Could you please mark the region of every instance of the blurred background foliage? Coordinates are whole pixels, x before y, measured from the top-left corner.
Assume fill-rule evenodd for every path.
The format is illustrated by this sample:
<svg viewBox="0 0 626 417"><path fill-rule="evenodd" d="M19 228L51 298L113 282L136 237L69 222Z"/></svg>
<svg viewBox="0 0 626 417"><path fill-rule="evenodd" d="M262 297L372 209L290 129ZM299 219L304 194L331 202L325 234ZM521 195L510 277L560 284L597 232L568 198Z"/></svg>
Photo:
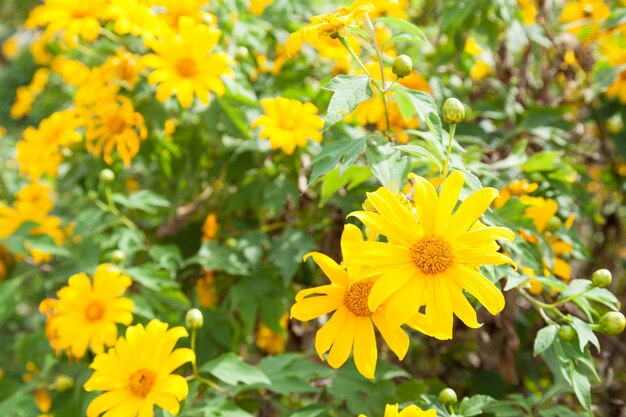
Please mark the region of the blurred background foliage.
<svg viewBox="0 0 626 417"><path fill-rule="evenodd" d="M232 57L234 72L222 96L183 109L175 98L158 101L146 69L136 62L136 85L121 84L121 93L144 118L148 134L130 165L115 156L111 164L90 152L84 139L64 147L57 174L42 176L53 191L54 207L46 214L60 219L63 238L31 233L36 222L27 220L7 236L7 220L0 214L0 409L12 416L82 416L94 395L83 391L91 355L79 362L55 355L45 335L45 316L38 312L39 301L51 296L76 272L92 273L100 263L115 262L134 280L128 295L135 303L135 323L157 318L173 325L183 325L186 310L201 307L206 322L198 334L198 365L226 390L227 396L192 381L182 416L321 416L380 415L386 403L419 403L450 415L435 396L447 385L467 400L454 410L458 414L573 416L592 408L598 416L623 416L626 393L626 343L623 337L598 336L602 350L551 338L540 358L536 357L538 330L549 327L530 298L559 303L560 311L586 320L576 331L594 341L592 326L606 310L615 309L626 299L625 260L626 118L626 11L620 1L405 0L389 14L420 26L429 42L400 37L385 50L387 67L398 53L411 56L415 73L408 87L432 94L437 109L447 97L457 97L466 106L467 118L457 129L451 166L466 171L471 187L492 186L503 191L485 221L510 227L520 236L504 249L521 266L517 273L506 267L484 268L488 277L502 282L508 306L495 318L478 311L483 327L475 331L457 325L454 341L440 341L413 333L409 353L402 363L384 349L375 381L361 378L351 361L337 371L320 362L311 348L318 322L287 321L286 315L297 291L325 282L320 271L301 257L313 249L339 260L339 239L347 213L360 208L367 193L384 184L403 189L408 171L436 179L446 149L425 122L423 113L395 96L399 114L392 130L404 134L388 142L379 134L375 108L361 104L354 115L324 130L322 143L312 142L290 154L272 148L251 125L263 112L259 99L280 96L313 103L323 116L333 92L321 88L337 75L361 73L352 58L334 44L305 45L299 55L289 59L283 47L290 33L301 27L310 17L332 8L326 1L277 0L273 2L218 0L196 6L214 14L223 33L218 47ZM14 207L18 191L31 181L17 159L16 144L23 140L25 129L74 104L78 88L64 57L93 68L101 65L121 47L139 57L148 51L139 36L116 34L116 20L102 20L99 39L69 47L58 37L41 46L42 29L26 29L23 23L37 1L3 0L0 5L0 38L4 43L0 67L0 205ZM47 81L20 118L14 113L18 87L29 86L40 68L48 68ZM589 279L596 268L608 268L614 275L609 291L593 297L577 279ZM559 378L559 367L587 365L583 380L590 381L593 406L585 403L585 388ZM409 29L392 23L378 26L381 41ZM59 376L71 376L73 387L62 386ZM112 170L112 181L100 174L105 168ZM360 53L367 64L370 52L364 46Z"/></svg>

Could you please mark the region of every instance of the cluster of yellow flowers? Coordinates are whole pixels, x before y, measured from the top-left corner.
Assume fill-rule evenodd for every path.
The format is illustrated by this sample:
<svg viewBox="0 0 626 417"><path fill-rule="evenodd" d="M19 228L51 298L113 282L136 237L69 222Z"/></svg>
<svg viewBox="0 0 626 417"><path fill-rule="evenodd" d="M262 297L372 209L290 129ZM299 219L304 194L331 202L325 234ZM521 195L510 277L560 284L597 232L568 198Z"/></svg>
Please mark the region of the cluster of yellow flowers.
<svg viewBox="0 0 626 417"><path fill-rule="evenodd" d="M52 346L59 353L64 350L70 357L78 359L83 357L89 348L96 354L91 366L95 373L83 384L86 391L106 391L91 402L87 410L87 417L96 417L104 413L108 415L152 416L154 404L174 414L179 412L179 402L186 398L188 391L187 381L182 376L171 374L184 363L196 361L194 352L186 348L174 349L178 340L188 335L184 327L175 327L168 330L168 324L153 319L145 328L140 324L126 328L125 337L118 337L117 323L127 326L132 323L133 302L122 294L133 284L130 278L111 265L103 264L96 269L92 281L84 272L70 277L67 285L57 292L58 298L47 298L40 303L40 310L47 315L46 332Z"/></svg>
<svg viewBox="0 0 626 417"><path fill-rule="evenodd" d="M363 222L369 231L368 240L364 240L361 230L353 224L346 224L341 239L343 262L339 265L325 254L314 252L309 254L328 277L330 284L299 291L290 316L303 321L314 319L334 311L333 316L316 332L315 349L322 360L328 351L328 362L334 369L343 365L353 350L355 363L360 373L369 378L374 378L377 356L375 328L400 360L408 350L409 338L401 326L406 325L424 334L443 340L452 339L454 314L470 328L480 328L476 313L464 294L464 290L473 296L493 315L504 309L504 297L497 287L477 270L480 265L516 264L507 256L498 252L497 239L513 240L514 234L509 229L484 225L479 219L498 195L498 191L492 188L483 188L470 195L456 209L465 175L457 170L444 179L439 194L430 181L418 176L411 175L412 190L408 197L383 187L368 195L364 209L350 214ZM385 236L385 240L376 240L376 236Z"/></svg>
<svg viewBox="0 0 626 417"><path fill-rule="evenodd" d="M14 234L20 226L28 222L36 224L28 233L33 236L42 235L50 236L57 245L62 245L70 231L62 228L62 223L59 217L51 216L50 213L54 206L51 187L43 182L34 182L25 186L15 194L15 200L12 207L0 203L0 239L4 239ZM27 248L36 264L50 262L51 255L35 248Z"/></svg>
<svg viewBox="0 0 626 417"><path fill-rule="evenodd" d="M603 0L570 0L564 6L561 13L560 20L568 31L577 35L583 42L596 45L604 60L612 67L620 67L626 64L626 22L607 29L604 24L611 13L611 7ZM621 70L606 92L608 97L617 99L622 103L626 103L626 70Z"/></svg>

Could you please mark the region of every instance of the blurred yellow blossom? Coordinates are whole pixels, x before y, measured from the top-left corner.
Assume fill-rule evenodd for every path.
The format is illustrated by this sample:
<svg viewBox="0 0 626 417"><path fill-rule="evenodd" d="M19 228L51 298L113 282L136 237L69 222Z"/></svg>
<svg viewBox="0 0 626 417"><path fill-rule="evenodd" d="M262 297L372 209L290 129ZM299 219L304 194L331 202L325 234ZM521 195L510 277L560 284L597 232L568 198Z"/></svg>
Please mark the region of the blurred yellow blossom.
<svg viewBox="0 0 626 417"><path fill-rule="evenodd" d="M464 52L475 56L479 55L483 52L483 48L478 44L473 36L469 36L466 40L464 47Z"/></svg>
<svg viewBox="0 0 626 417"><path fill-rule="evenodd" d="M265 113L252 123L253 128L261 127L260 138L269 139L272 149L281 149L290 156L294 152L296 147L305 147L308 138L319 143L322 139L321 129L324 123L323 119L318 114L318 109L311 103L304 103L297 100L280 97L275 98L265 98L260 101Z"/></svg>
<svg viewBox="0 0 626 417"><path fill-rule="evenodd" d="M473 65L470 70L470 75L473 80L477 81L481 80L487 76L491 73L491 69L489 65L485 62L481 60L477 60Z"/></svg>
<svg viewBox="0 0 626 417"><path fill-rule="evenodd" d="M265 354L274 355L282 353L285 351L286 344L288 337L287 327L289 318L287 313L284 313L279 320L279 323L282 333L277 333L262 322L259 323L256 335L256 345L259 350Z"/></svg>
<svg viewBox="0 0 626 417"><path fill-rule="evenodd" d="M34 394L35 398L35 403L37 407L42 414L37 417L52 417L52 415L47 413L51 410L52 402L51 397L49 391L45 388L41 387L36 389Z"/></svg>
<svg viewBox="0 0 626 417"><path fill-rule="evenodd" d="M269 4L270 5L273 1L274 0L250 0L250 12L255 15L258 16L262 15L265 10Z"/></svg>
<svg viewBox="0 0 626 417"><path fill-rule="evenodd" d="M216 25L216 18L211 14L201 9L208 4L208 0L156 0L155 3L165 9L165 13L159 15L160 19L172 28L176 30L180 31L181 16L191 19L196 23L203 23L211 25Z"/></svg>
<svg viewBox="0 0 626 417"><path fill-rule="evenodd" d="M19 52L20 47L16 33L5 40L2 45L2 54L9 60L15 58Z"/></svg>
<svg viewBox="0 0 626 417"><path fill-rule="evenodd" d="M16 91L16 99L11 108L10 114L13 119L19 119L30 113L32 105L35 99L44 89L49 79L49 71L45 68L38 68L35 72L29 85L18 87Z"/></svg>
<svg viewBox="0 0 626 417"><path fill-rule="evenodd" d="M536 23L537 8L535 4L535 0L517 0L518 5L522 12L522 22L526 25L531 25Z"/></svg>
<svg viewBox="0 0 626 417"><path fill-rule="evenodd" d="M209 213L206 217L203 224L202 229L202 241L215 240L217 234L218 228L218 224L217 217L215 213Z"/></svg>
<svg viewBox="0 0 626 417"><path fill-rule="evenodd" d="M116 100L101 104L94 108L92 115L86 122L86 144L88 151L98 157L102 156L105 162L109 165L113 163L112 154L114 147L126 167L139 151L141 141L147 137L147 131L143 117L140 113L135 111L131 101L126 97L118 96Z"/></svg>
<svg viewBox="0 0 626 417"><path fill-rule="evenodd" d="M568 0L565 4L561 12L560 21L566 24L567 30L578 35L582 35L587 39L591 39L596 37L599 31L599 24L610 15L611 11L608 5L603 0Z"/></svg>
<svg viewBox="0 0 626 417"><path fill-rule="evenodd" d="M217 301L217 297L215 288L214 283L214 276L213 271L208 271L202 270L202 275L197 279L196 284L196 290L198 298L199 305L204 308L210 308L216 305Z"/></svg>

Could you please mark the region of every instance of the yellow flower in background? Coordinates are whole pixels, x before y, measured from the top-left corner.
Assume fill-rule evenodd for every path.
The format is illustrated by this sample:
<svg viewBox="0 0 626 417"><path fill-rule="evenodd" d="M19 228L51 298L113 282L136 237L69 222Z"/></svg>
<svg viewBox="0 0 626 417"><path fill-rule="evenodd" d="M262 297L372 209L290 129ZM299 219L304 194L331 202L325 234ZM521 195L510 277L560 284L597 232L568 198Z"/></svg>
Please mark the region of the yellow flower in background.
<svg viewBox="0 0 626 417"><path fill-rule="evenodd" d="M491 69L489 65L485 62L481 60L477 60L472 66L470 70L470 75L473 80L477 81L481 80L491 74Z"/></svg>
<svg viewBox="0 0 626 417"><path fill-rule="evenodd" d="M181 17L191 18L195 23L204 23L210 25L216 25L216 19L214 15L202 10L209 2L206 0L157 0L154 4L164 7L165 13L159 15L160 19L172 28L176 30L180 29L180 22Z"/></svg>
<svg viewBox="0 0 626 417"><path fill-rule="evenodd" d="M90 402L87 411L87 417L97 417L103 414L107 416L117 415L127 417L146 417L153 416L154 404L174 415L179 413L180 402L188 396L188 385L184 377L172 373L186 362L195 362L195 355L192 350L185 348L174 348L180 338L189 336L184 327L174 327L168 330L168 324L153 319L145 328L140 324L126 328L126 337L120 337L113 348L97 355L90 366L95 372L84 385L85 391L106 391Z"/></svg>
<svg viewBox="0 0 626 417"><path fill-rule="evenodd" d="M50 40L51 35L44 33L38 35L32 43L31 43L29 48L34 60L36 64L41 65L47 65L51 62L53 58L51 54L48 50L48 44Z"/></svg>
<svg viewBox="0 0 626 417"><path fill-rule="evenodd" d="M258 16L262 15L267 7L269 5L274 1L272 0L250 0L250 12L255 15Z"/></svg>
<svg viewBox="0 0 626 417"><path fill-rule="evenodd" d="M121 35L132 34L130 35L140 36L146 40L153 39L159 31L162 23L146 2L141 0L110 0L109 12L111 21L115 22L114 26L114 30L117 34Z"/></svg>
<svg viewBox="0 0 626 417"><path fill-rule="evenodd" d="M59 75L65 83L75 86L80 85L88 79L91 70L83 63L77 60L70 59L64 56L56 56L51 63L51 71Z"/></svg>
<svg viewBox="0 0 626 417"><path fill-rule="evenodd" d="M384 417L436 417L437 415L436 410L434 409L427 410L425 411L414 405L410 405L406 407L400 412L398 404L394 405L386 405ZM367 417L362 414L358 417Z"/></svg>
<svg viewBox="0 0 626 417"><path fill-rule="evenodd" d="M279 319L279 324L284 333L277 333L260 321L256 334L256 346L263 353L271 355L276 355L284 352L285 350L286 344L288 337L287 327L289 318L287 312Z"/></svg>
<svg viewBox="0 0 626 417"><path fill-rule="evenodd" d="M376 4L376 10L371 14L371 18L374 19L383 15L385 15L402 19L408 19L409 17L407 11L410 7L409 0L398 0L396 1L382 1Z"/></svg>
<svg viewBox="0 0 626 417"><path fill-rule="evenodd" d="M308 138L316 142L321 142L322 138L321 129L325 123L319 115L317 107L310 103L304 103L297 100L282 97L262 99L260 103L264 111L263 115L256 119L252 124L252 128L261 127L260 138L269 139L272 149L281 149L286 153L290 155L294 153L296 147L305 147Z"/></svg>
<svg viewBox="0 0 626 417"><path fill-rule="evenodd" d="M321 57L331 60L335 63L334 72L338 73L347 74L351 68L352 62L352 58L350 54L338 39L334 39L330 37L319 37L310 44L315 47ZM361 48L359 43L353 40L347 39L356 53L358 54Z"/></svg>
<svg viewBox="0 0 626 417"><path fill-rule="evenodd" d="M561 12L560 21L566 25L567 30L578 35L584 35L585 38L595 38L599 32L599 24L606 19L611 13L610 7L601 0L568 0L565 4Z"/></svg>
<svg viewBox="0 0 626 417"><path fill-rule="evenodd" d="M378 276L364 274L365 270L357 263L350 264L347 268L339 265L329 257L321 253L313 252L305 255L305 259L311 257L332 283L313 288L302 290L296 295L296 302L291 309L291 317L305 322L333 312L333 314L317 332L315 342L315 350L323 361L323 355L328 352L328 362L331 367L338 368L344 364L353 350L356 368L364 377L374 378L377 359L377 349L374 328L378 329L385 341L400 360L405 356L409 345L409 338L399 325L393 325L387 319L387 304L381 303L380 307L373 311L368 308L368 299ZM346 224L341 239L341 248L345 262L355 256L363 242L362 232L354 225Z"/></svg>
<svg viewBox="0 0 626 417"><path fill-rule="evenodd" d="M58 168L63 159L61 150L81 141L83 137L75 130L82 125L81 121L73 110L67 110L54 113L49 117L41 121L37 129L29 125L23 132L23 140L16 144L17 154L16 159L20 166L20 173L35 181L45 174L56 176Z"/></svg>
<svg viewBox="0 0 626 417"><path fill-rule="evenodd" d="M105 162L109 165L113 163L112 155L114 148L127 168L139 150L141 141L147 137L147 129L142 115L135 111L130 99L119 95L117 100L102 104L95 108L91 118L86 121L86 142L87 150L97 157L102 156Z"/></svg>
<svg viewBox="0 0 626 417"><path fill-rule="evenodd" d="M537 8L534 0L517 0L518 5L521 9L522 13L522 22L526 25L532 25L536 23Z"/></svg>
<svg viewBox="0 0 626 417"><path fill-rule="evenodd" d="M35 403L37 407L42 414L37 417L52 417L52 415L47 413L51 410L52 402L51 397L49 391L45 388L41 387L36 389L34 393L35 399Z"/></svg>
<svg viewBox="0 0 626 417"><path fill-rule="evenodd" d="M536 183L529 183L527 179L521 179L513 181L506 186L500 190L499 196L495 199L493 204L495 208L498 208L504 206L511 196L519 196L529 194L533 192L540 186Z"/></svg>
<svg viewBox="0 0 626 417"><path fill-rule="evenodd" d="M143 56L143 62L146 66L154 68L148 79L149 83L153 85L158 84L156 97L160 101L165 101L175 93L182 107L190 107L193 101L194 95L206 106L210 100L209 93L213 92L219 96L224 93L225 87L221 77L234 75L231 66L231 58L224 52L213 52L221 35L221 31L203 24L198 24L190 17L181 17L179 25L180 33L171 32L163 38L150 42L149 46L156 53Z"/></svg>
<svg viewBox="0 0 626 417"><path fill-rule="evenodd" d="M78 114L86 120L89 120L95 113L99 111L104 103L113 103L117 101L118 94L121 84L117 79L112 65L102 65L102 66L91 68L84 79L76 86L78 87L74 96L74 105Z"/></svg>
<svg viewBox="0 0 626 417"><path fill-rule="evenodd" d="M215 288L214 283L214 276L213 271L208 271L202 270L202 275L196 282L196 292L198 297L198 301L200 305L204 308L210 308L216 305L217 301L217 297Z"/></svg>
<svg viewBox="0 0 626 417"><path fill-rule="evenodd" d="M58 298L47 298L40 303L40 311L47 315L46 332L52 346L58 353L64 349L69 356L75 358L82 358L89 347L95 353L104 352L106 346L112 346L117 340L117 322L128 326L132 321L133 301L122 295L132 283L131 279L110 264L101 264L96 270L92 281L84 272L70 276L67 286L60 289L57 293Z"/></svg>
<svg viewBox="0 0 626 417"><path fill-rule="evenodd" d="M483 188L468 196L454 212L464 181L464 174L456 170L444 181L439 196L431 183L423 177L413 177L416 213L397 199L395 194L383 187L368 195L368 199L377 211L357 211L349 215L359 219L373 232L387 237L387 242L366 241L344 259L347 265L362 265L367 276L382 275L373 285L368 303L370 311L376 311L383 303L388 302L387 319L391 325L401 325L410 321L409 325L427 334L443 340L452 338L454 314L468 326L474 328L480 327L474 310L465 297L464 290L475 297L494 316L504 308L504 297L497 287L476 269L479 265L516 264L508 257L498 252L497 239L513 240L514 233L505 227L487 227L477 222L498 194L494 188ZM419 312L421 306L425 306L425 315Z"/></svg>
<svg viewBox="0 0 626 417"><path fill-rule="evenodd" d="M28 86L21 86L16 89L16 99L10 110L10 114L13 119L19 119L30 113L34 99L44 90L49 78L49 71L45 68L38 68L35 72L31 81Z"/></svg>
<svg viewBox="0 0 626 417"><path fill-rule="evenodd" d="M215 213L209 213L206 217L203 224L202 229L202 241L216 240L217 233L219 225L218 224L217 217Z"/></svg>
<svg viewBox="0 0 626 417"><path fill-rule="evenodd" d="M520 200L523 204L530 205L524 212L525 216L532 218L534 224L537 230L541 233L545 230L549 220L557 213L558 207L558 203L554 200L541 197L536 197L521 195Z"/></svg>
<svg viewBox="0 0 626 417"><path fill-rule="evenodd" d="M128 89L132 89L137 82L141 68L139 64L140 57L123 48L117 50L115 55L109 57L102 66L105 73L112 74L115 80L120 81L122 85Z"/></svg>
<svg viewBox="0 0 626 417"><path fill-rule="evenodd" d="M5 40L2 45L2 54L8 59L6 60L11 60L16 57L19 52L20 47L16 33Z"/></svg>
<svg viewBox="0 0 626 417"><path fill-rule="evenodd" d="M376 128L377 131L385 132L387 128L385 109L384 104L377 92L373 97L360 103L352 114L347 116L348 119L355 119L358 124L365 127L371 126ZM392 135L395 141L402 144L408 142L409 135L401 131L407 129L414 129L420 126L420 120L416 117L406 120L401 113L397 104L393 99L391 93L388 93L388 109L390 128L394 133Z"/></svg>
<svg viewBox="0 0 626 417"><path fill-rule="evenodd" d="M349 6L340 6L334 11L311 17L311 22L302 28L291 34L286 43L287 52L288 56L292 57L300 50L301 46L304 42L313 43L320 37L325 36L332 36L347 37L347 27L353 24L367 14L375 11L377 7L377 2L370 0L356 0ZM389 3L389 1L383 0L378 3Z"/></svg>
<svg viewBox="0 0 626 417"><path fill-rule="evenodd" d="M464 47L464 52L475 56L479 55L483 52L483 48L477 43L474 37L470 36L466 40Z"/></svg>
<svg viewBox="0 0 626 417"><path fill-rule="evenodd" d="M607 90L606 93L608 97L614 99L618 99L621 103L626 104L626 70L622 70Z"/></svg>
<svg viewBox="0 0 626 417"><path fill-rule="evenodd" d="M80 37L88 42L93 42L99 37L100 25L99 20L108 19L108 6L109 0L93 0L87 1L65 0L44 0L43 4L35 7L30 13L25 23L26 28L33 29L39 27L46 27L47 33L56 33L63 32L65 41L71 46L76 46L76 37Z"/></svg>

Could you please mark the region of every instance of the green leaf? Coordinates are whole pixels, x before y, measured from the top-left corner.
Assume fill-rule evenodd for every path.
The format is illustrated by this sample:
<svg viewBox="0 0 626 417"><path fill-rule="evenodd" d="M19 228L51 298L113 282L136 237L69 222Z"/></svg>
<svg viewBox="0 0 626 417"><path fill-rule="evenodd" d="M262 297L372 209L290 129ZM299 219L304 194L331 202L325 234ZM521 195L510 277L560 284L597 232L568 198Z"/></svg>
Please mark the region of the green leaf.
<svg viewBox="0 0 626 417"><path fill-rule="evenodd" d="M563 299L569 297L581 294L588 290L592 286L592 282L590 280L582 279L575 279L570 281L566 289L560 294L559 299Z"/></svg>
<svg viewBox="0 0 626 417"><path fill-rule="evenodd" d="M242 409L229 399L225 398L217 398L209 401L202 407L198 409L194 409L194 415L198 415L195 411L201 412L203 417L213 417L217 416L222 417L253 417L253 415Z"/></svg>
<svg viewBox="0 0 626 417"><path fill-rule="evenodd" d="M576 369L574 369L571 375L572 382L572 386L574 390L576 397L582 406L587 410L591 410L591 387L587 376L581 373Z"/></svg>
<svg viewBox="0 0 626 417"><path fill-rule="evenodd" d="M270 390L278 394L289 395L300 393L314 393L320 389L311 385L312 380L318 379L330 376L332 372L328 367L325 367L306 359L304 355L292 353L273 356L269 356L261 360L259 367L271 381Z"/></svg>
<svg viewBox="0 0 626 417"><path fill-rule="evenodd" d="M620 305L619 301L617 298L612 292L605 288L596 287L591 289L584 294L584 297L591 300L604 305L615 311L619 311Z"/></svg>
<svg viewBox="0 0 626 417"><path fill-rule="evenodd" d="M605 20L603 28L607 29L611 29L620 25L626 22L626 8L617 8L612 10L610 16Z"/></svg>
<svg viewBox="0 0 626 417"><path fill-rule="evenodd" d="M261 384L271 384L271 382L263 372L255 367L243 361L242 358L231 352L229 352L213 360L208 362L201 367L199 371L209 373L225 383L232 385L236 385L239 383L246 385Z"/></svg>
<svg viewBox="0 0 626 417"><path fill-rule="evenodd" d="M375 145L367 147L366 152L368 163L372 171L381 184L385 186L392 182L399 184L403 184L406 177L409 162L407 158L402 158L401 153L389 144L379 146Z"/></svg>
<svg viewBox="0 0 626 417"><path fill-rule="evenodd" d="M235 252L228 248L221 246L217 243L212 241L208 241L203 243L196 257L191 258L187 260L187 263L192 263L196 262L203 266L206 270L224 271L233 275L246 275L250 273L248 266Z"/></svg>
<svg viewBox="0 0 626 417"><path fill-rule="evenodd" d="M417 35L413 33L399 33L386 40L382 45L380 49L384 51L388 45L398 42L409 42L414 43L417 45L423 45L429 43L421 36Z"/></svg>
<svg viewBox="0 0 626 417"><path fill-rule="evenodd" d="M269 254L269 260L273 262L279 269L284 283L288 284L291 280L293 276L302 263L302 257L307 253L316 248L316 244L308 233L295 229L290 226L285 229L273 242Z"/></svg>
<svg viewBox="0 0 626 417"><path fill-rule="evenodd" d="M440 160L434 155L429 151L422 147L417 145L401 145L394 148L401 151L420 158L426 159L436 165L439 170L443 168Z"/></svg>
<svg viewBox="0 0 626 417"><path fill-rule="evenodd" d="M365 166L352 166L347 169L343 175L340 174L340 169L336 168L325 175L322 183L320 201L320 206L324 206L329 198L346 185L348 190L349 190L354 188L371 178L371 171L369 167Z"/></svg>
<svg viewBox="0 0 626 417"><path fill-rule="evenodd" d="M539 152L530 157L526 162L521 165L522 170L527 173L533 172L544 171L551 171L555 169L557 162L561 159L563 155L563 151L542 151L544 152Z"/></svg>
<svg viewBox="0 0 626 417"><path fill-rule="evenodd" d="M366 137L356 139L350 139L342 140L325 145L320 153L312 160L313 167L309 183L311 183L321 176L335 168L338 162L343 162L339 172L340 175L352 165L363 151L366 145Z"/></svg>
<svg viewBox="0 0 626 417"><path fill-rule="evenodd" d="M600 352L600 346L599 341L597 337L591 329L587 323L574 316L573 315L571 325L576 330L578 337L579 345L581 352L584 352L585 347L588 343L592 343Z"/></svg>
<svg viewBox="0 0 626 417"><path fill-rule="evenodd" d="M558 331L558 325L550 325L539 330L535 339L534 343L534 347L533 354L535 357L539 355L545 351L551 346L554 341Z"/></svg>
<svg viewBox="0 0 626 417"><path fill-rule="evenodd" d="M488 405L496 401L492 397L484 395L476 395L472 397L467 397L462 400L460 404L460 414L465 417L470 417L482 414L483 409Z"/></svg>
<svg viewBox="0 0 626 417"><path fill-rule="evenodd" d="M422 30L417 26L413 24L406 20L392 17L382 17L377 19L372 23L377 24L379 23L399 29L401 33L411 34L420 39L421 43L428 43L428 39Z"/></svg>
<svg viewBox="0 0 626 417"><path fill-rule="evenodd" d="M373 91L370 84L371 80L367 75L350 76L348 75L338 75L321 88L333 92L327 111L324 128L326 129L340 121L353 111L360 103L372 97Z"/></svg>
<svg viewBox="0 0 626 417"><path fill-rule="evenodd" d="M149 190L139 190L127 196L119 193L113 194L113 199L115 203L130 209L140 210L150 214L156 214L159 208L166 208L170 207L170 202L163 197Z"/></svg>

